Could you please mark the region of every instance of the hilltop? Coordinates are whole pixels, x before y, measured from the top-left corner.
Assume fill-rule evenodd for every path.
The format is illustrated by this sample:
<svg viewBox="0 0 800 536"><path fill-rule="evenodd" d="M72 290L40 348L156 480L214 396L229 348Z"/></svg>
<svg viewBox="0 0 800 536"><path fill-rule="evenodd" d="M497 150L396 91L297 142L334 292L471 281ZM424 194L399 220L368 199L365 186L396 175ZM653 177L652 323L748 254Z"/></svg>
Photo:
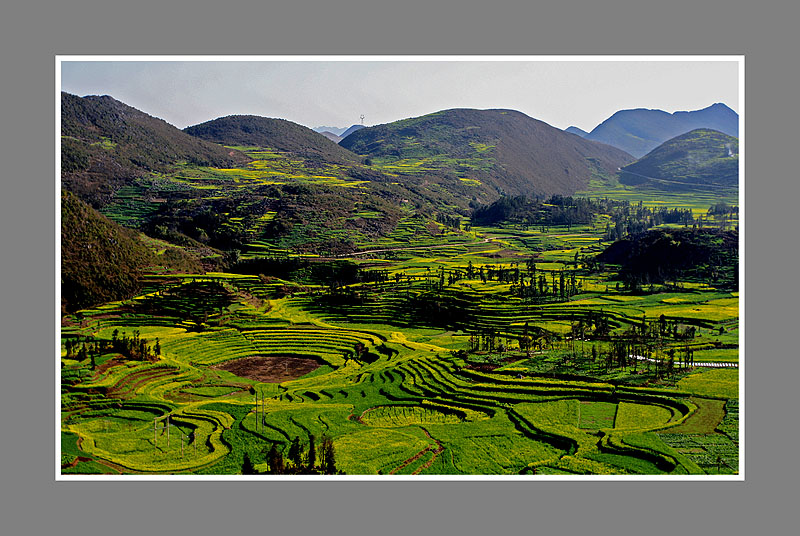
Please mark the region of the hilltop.
<svg viewBox="0 0 800 536"><path fill-rule="evenodd" d="M571 126L564 130L566 132L574 134L584 138L588 135L588 132L587 132L580 128L575 126Z"/></svg>
<svg viewBox="0 0 800 536"><path fill-rule="evenodd" d="M354 132L355 132L364 128L366 127L363 125L357 124L351 126L344 131L340 136L343 140L345 138Z"/></svg>
<svg viewBox="0 0 800 536"><path fill-rule="evenodd" d="M109 96L91 96L81 97L61 92L62 180L65 187L96 206L105 205L117 190L134 179L152 172L163 172L182 162L198 165L232 167L250 161L244 154L191 136L164 121L125 104Z"/></svg>
<svg viewBox="0 0 800 536"><path fill-rule="evenodd" d="M648 181L647 177L652 178L694 184L736 186L738 182L738 139L718 131L707 129L697 129L671 139L661 145L637 161L622 168L620 178L623 183L636 184Z"/></svg>
<svg viewBox="0 0 800 536"><path fill-rule="evenodd" d="M611 146L582 139L519 112L511 110L452 109L378 126L363 128L345 138L340 145L356 153L369 156L383 165L395 163L399 169L406 162L415 162L416 169L442 173L480 184L494 193L547 195L555 193L571 193L586 186L590 179L600 174L611 173L634 159L626 153Z"/></svg>
<svg viewBox="0 0 800 536"><path fill-rule="evenodd" d="M204 140L230 146L262 147L303 157L307 164L315 162L321 163L354 163L360 160L357 156L348 151L318 132L287 120L248 115L233 115L216 119L185 128L186 133Z"/></svg>
<svg viewBox="0 0 800 536"><path fill-rule="evenodd" d="M654 109L634 109L618 111L595 128L587 135L586 139L602 142L621 149L638 158L642 157L662 143L674 137L698 128L706 128L716 130L732 136L738 136L738 114L724 104L717 103L704 109L693 111L680 111L672 113Z"/></svg>

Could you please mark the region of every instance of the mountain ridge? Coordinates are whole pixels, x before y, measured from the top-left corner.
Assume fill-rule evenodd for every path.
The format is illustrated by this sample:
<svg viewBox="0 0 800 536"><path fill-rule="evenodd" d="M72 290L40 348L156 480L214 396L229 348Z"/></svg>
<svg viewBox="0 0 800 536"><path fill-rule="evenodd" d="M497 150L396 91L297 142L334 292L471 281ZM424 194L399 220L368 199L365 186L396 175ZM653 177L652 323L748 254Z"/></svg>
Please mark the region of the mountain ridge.
<svg viewBox="0 0 800 536"><path fill-rule="evenodd" d="M738 185L738 139L718 131L710 129L696 129L668 140L635 162L621 168L620 178L623 183L630 184L640 183L646 177L690 184L734 186Z"/></svg>
<svg viewBox="0 0 800 536"><path fill-rule="evenodd" d="M698 128L707 128L719 131L738 138L738 114L723 103L716 103L703 109L691 111L678 111L671 113L662 110L642 108L619 110L588 133L586 139L603 142L619 148L638 158L642 157L669 139Z"/></svg>
<svg viewBox="0 0 800 536"><path fill-rule="evenodd" d="M254 115L229 115L187 127L183 132L201 139L229 146L256 146L296 154L312 161L324 161L340 163L353 163L359 161L358 157L323 135L309 128L284 119L263 117Z"/></svg>
<svg viewBox="0 0 800 536"><path fill-rule="evenodd" d="M587 140L565 132L515 110L483 110L456 108L359 130L345 138L340 145L357 153L386 160L422 159L422 163L441 164L439 170L456 176L491 184L499 193L544 195L570 193L584 187L599 173L614 173L620 167L633 161L633 156L611 146Z"/></svg>
<svg viewBox="0 0 800 536"><path fill-rule="evenodd" d="M61 160L62 182L64 186L95 206L106 203L117 189L132 180L152 172L162 172L182 161L203 165L231 167L251 160L240 152L192 137L161 119L149 115L109 96L89 96L83 97L61 92Z"/></svg>

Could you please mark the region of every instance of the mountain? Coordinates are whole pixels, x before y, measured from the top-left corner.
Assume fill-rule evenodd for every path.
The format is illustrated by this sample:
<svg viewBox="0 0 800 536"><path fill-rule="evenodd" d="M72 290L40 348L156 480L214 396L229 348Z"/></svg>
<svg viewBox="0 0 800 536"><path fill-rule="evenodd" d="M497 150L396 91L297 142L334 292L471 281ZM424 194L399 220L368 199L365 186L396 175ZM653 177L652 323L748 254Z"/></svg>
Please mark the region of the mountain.
<svg viewBox="0 0 800 536"><path fill-rule="evenodd" d="M366 127L363 125L357 124L351 126L347 129L341 134L340 133L341 138L345 138L354 132L355 132Z"/></svg>
<svg viewBox="0 0 800 536"><path fill-rule="evenodd" d="M579 136L583 138L587 136L588 134L589 133L580 128L575 126L571 126L566 129L565 128L565 132L571 133Z"/></svg>
<svg viewBox="0 0 800 536"><path fill-rule="evenodd" d="M318 132L321 134L332 141L338 144L343 138L340 136L331 132L327 131L321 131L323 132Z"/></svg>
<svg viewBox="0 0 800 536"><path fill-rule="evenodd" d="M113 223L69 192L61 192L61 292L62 308L66 311L72 311L96 304L132 296L139 288L138 280L144 269L154 263L155 257L145 245L139 241L135 232Z"/></svg>
<svg viewBox="0 0 800 536"><path fill-rule="evenodd" d="M358 161L358 157L321 134L301 125L282 119L270 118L248 115L234 115L216 119L185 128L186 133L204 140L230 146L253 146L272 149L281 152L288 152L305 158L307 163L352 163Z"/></svg>
<svg viewBox="0 0 800 536"><path fill-rule="evenodd" d="M698 128L706 128L716 130L738 138L738 114L724 104L717 103L704 109L693 111L682 111L670 113L661 110L641 109L622 110L617 112L595 128L587 135L586 139L602 142L619 148L638 158L643 156L664 142L674 137Z"/></svg>
<svg viewBox="0 0 800 536"><path fill-rule="evenodd" d="M650 178L685 183L696 184L734 186L738 185L738 139L718 131L707 129L697 129L668 140L637 161L622 168L620 178L623 183L634 184L645 182ZM671 183L662 183L663 187Z"/></svg>
<svg viewBox="0 0 800 536"><path fill-rule="evenodd" d="M318 133L329 132L338 136L341 136L347 129L347 127L342 127L322 126L318 126L311 129Z"/></svg>
<svg viewBox="0 0 800 536"><path fill-rule="evenodd" d="M587 186L591 177L614 172L620 167L633 161L633 157L616 148L580 138L513 110L452 109L378 126L363 128L345 138L340 145L356 153L370 156L379 166L406 159L417 160L417 164L399 165L396 169L416 169L447 174L491 188L496 199L497 193L546 195L572 193Z"/></svg>
<svg viewBox="0 0 800 536"><path fill-rule="evenodd" d="M241 153L198 139L163 121L107 96L91 96L81 97L61 92L61 141L62 185L96 206L101 206L120 188L134 179L152 172L162 172L181 162L218 167L230 167L247 162L249 158Z"/></svg>

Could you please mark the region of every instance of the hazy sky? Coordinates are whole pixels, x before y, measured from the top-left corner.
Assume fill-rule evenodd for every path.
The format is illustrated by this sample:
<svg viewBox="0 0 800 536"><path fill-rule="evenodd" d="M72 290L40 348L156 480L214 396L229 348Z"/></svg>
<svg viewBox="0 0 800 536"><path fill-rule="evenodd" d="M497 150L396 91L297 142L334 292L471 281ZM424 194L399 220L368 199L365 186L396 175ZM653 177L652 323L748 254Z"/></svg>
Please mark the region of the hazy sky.
<svg viewBox="0 0 800 536"><path fill-rule="evenodd" d="M620 109L655 108L667 111L696 110L721 101L739 113L738 62L723 58L711 61L373 61L208 61L71 61L63 57L61 90L82 96L91 94L108 95L181 128L230 114L248 114L287 119L311 127L324 126L345 127L358 123L363 113L366 125L374 125L451 108L512 108L562 129L574 125L588 131Z"/></svg>

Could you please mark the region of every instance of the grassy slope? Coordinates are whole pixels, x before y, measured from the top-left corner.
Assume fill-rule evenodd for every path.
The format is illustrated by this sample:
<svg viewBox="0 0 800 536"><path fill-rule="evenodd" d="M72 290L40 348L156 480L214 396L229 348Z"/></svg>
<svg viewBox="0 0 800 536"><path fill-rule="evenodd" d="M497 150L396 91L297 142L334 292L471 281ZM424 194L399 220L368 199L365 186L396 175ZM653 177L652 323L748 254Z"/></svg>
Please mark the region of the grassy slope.
<svg viewBox="0 0 800 536"><path fill-rule="evenodd" d="M668 140L639 160L622 168L621 178L623 182L636 184L647 180L640 176L650 177L693 184L710 184L728 186L736 186L738 182L738 139L714 130L704 129L697 129Z"/></svg>
<svg viewBox="0 0 800 536"><path fill-rule="evenodd" d="M622 151L602 144L594 143L564 132L514 110L489 110L455 109L360 130L342 140L342 145L356 153L371 155L386 163L409 161L407 165L421 163L430 169L485 183L497 191L512 194L534 194L571 193L587 185L596 168L610 172L631 161L631 157Z"/></svg>
<svg viewBox="0 0 800 536"><path fill-rule="evenodd" d="M179 162L225 167L242 164L249 160L243 153L192 137L160 119L153 117L108 96L95 96L79 97L61 92L62 178L64 186L97 206L105 205L115 191L135 178L153 171L164 171Z"/></svg>

